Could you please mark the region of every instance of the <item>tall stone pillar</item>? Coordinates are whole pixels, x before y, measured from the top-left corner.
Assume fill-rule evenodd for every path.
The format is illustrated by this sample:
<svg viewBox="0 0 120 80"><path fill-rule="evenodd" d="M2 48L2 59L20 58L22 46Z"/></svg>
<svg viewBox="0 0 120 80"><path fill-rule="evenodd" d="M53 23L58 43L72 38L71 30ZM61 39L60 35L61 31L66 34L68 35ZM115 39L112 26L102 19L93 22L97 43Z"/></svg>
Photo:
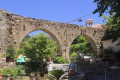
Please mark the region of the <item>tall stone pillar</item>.
<svg viewBox="0 0 120 80"><path fill-rule="evenodd" d="M101 48L101 41L100 40L96 40L95 44L96 46L96 54L100 54Z"/></svg>
<svg viewBox="0 0 120 80"><path fill-rule="evenodd" d="M64 26L64 28L62 32L61 31L62 37L60 40L61 48L61 53L63 58L65 59L69 59L69 49L68 36L68 31L66 26Z"/></svg>
<svg viewBox="0 0 120 80"><path fill-rule="evenodd" d="M9 36L7 36L8 32L8 28L9 26L7 24L8 21L6 15L6 11L5 10L1 10L0 8L0 60L2 56L2 53L4 53L8 45L7 37Z"/></svg>
<svg viewBox="0 0 120 80"><path fill-rule="evenodd" d="M62 46L61 51L62 56L64 59L68 59L69 61L69 47L66 46Z"/></svg>

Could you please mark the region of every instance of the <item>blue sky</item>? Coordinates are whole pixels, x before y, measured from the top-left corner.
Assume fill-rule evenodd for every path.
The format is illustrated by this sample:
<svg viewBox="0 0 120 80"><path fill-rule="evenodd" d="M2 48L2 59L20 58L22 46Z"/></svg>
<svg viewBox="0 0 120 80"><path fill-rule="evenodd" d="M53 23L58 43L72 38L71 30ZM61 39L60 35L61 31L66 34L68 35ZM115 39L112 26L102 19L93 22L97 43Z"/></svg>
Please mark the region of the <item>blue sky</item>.
<svg viewBox="0 0 120 80"><path fill-rule="evenodd" d="M95 0L1 0L0 3L1 3L0 5L0 9L4 9L8 11L8 12L12 12L16 14L21 15L26 17L30 17L40 19L53 21L66 23L70 21L81 17L87 15L86 17L81 18L82 20L82 22L78 22L76 21L70 24L84 25L83 26L85 25L85 21L90 18L90 19L94 19L94 24L101 24L103 19L101 16L100 18L98 14L99 13L95 14L91 14L92 12L96 9L97 5L93 2ZM34 32L34 35L35 34L39 32L37 31L38 32ZM104 14L107 15L108 17L108 14ZM29 34L32 35L33 33ZM90 14L90 15L87 14Z"/></svg>

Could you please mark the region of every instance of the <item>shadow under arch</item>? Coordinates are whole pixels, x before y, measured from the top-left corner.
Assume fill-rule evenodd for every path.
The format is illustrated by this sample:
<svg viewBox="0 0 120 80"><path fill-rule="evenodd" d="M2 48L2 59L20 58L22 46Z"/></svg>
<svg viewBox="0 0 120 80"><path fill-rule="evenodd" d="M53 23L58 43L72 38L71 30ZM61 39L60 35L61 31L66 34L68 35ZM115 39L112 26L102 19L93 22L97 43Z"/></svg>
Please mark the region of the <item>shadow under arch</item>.
<svg viewBox="0 0 120 80"><path fill-rule="evenodd" d="M61 55L63 55L59 53L61 53L61 46L59 41L55 35L51 32L50 31L43 28L38 28L40 29L35 29L28 31L26 32L28 33L23 34L19 41L20 41L19 44L21 44L21 43L26 36L32 32L39 30L44 32L50 35L51 39L52 37L53 39L56 43L58 47L58 54Z"/></svg>
<svg viewBox="0 0 120 80"><path fill-rule="evenodd" d="M85 34L81 35L78 35L75 37L74 38L72 41L70 46L73 44L72 43L75 39L76 38L79 36L83 36L87 41L88 39L89 44L90 43L93 50L93 52L97 54L98 50L97 52L97 48L93 39L87 35ZM69 50L70 48L69 46Z"/></svg>

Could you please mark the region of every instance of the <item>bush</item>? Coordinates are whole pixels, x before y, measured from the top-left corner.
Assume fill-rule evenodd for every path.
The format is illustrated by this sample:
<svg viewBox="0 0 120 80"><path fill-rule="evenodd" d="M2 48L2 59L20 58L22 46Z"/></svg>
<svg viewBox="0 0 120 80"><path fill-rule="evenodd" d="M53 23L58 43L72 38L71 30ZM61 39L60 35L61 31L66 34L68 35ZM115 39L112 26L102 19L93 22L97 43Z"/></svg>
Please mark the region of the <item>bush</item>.
<svg viewBox="0 0 120 80"><path fill-rule="evenodd" d="M70 60L66 59L65 58L65 63L70 63Z"/></svg>
<svg viewBox="0 0 120 80"><path fill-rule="evenodd" d="M62 70L54 70L49 73L53 75L58 79L65 73L63 70Z"/></svg>
<svg viewBox="0 0 120 80"><path fill-rule="evenodd" d="M6 68L2 70L0 70L0 74L1 72L4 78L5 77L9 75L11 75L14 79L14 77L19 76L22 74L23 71L23 69L25 74L25 70L21 67L23 66L15 66L11 69L12 68Z"/></svg>
<svg viewBox="0 0 120 80"><path fill-rule="evenodd" d="M10 75L12 72L10 68L5 68L2 72L3 77Z"/></svg>
<svg viewBox="0 0 120 80"><path fill-rule="evenodd" d="M70 55L71 58L75 58L79 55L75 52L74 52Z"/></svg>
<svg viewBox="0 0 120 80"><path fill-rule="evenodd" d="M16 53L14 48L13 45L10 45L7 47L6 56L11 58L12 59L16 58L17 57L17 53Z"/></svg>
<svg viewBox="0 0 120 80"><path fill-rule="evenodd" d="M71 58L76 59L80 57L80 55L75 52L73 52L70 56Z"/></svg>
<svg viewBox="0 0 120 80"><path fill-rule="evenodd" d="M17 76L21 76L21 74L25 73L25 70L23 66L21 65L16 65L18 66L14 66L11 70L11 74L13 78Z"/></svg>
<svg viewBox="0 0 120 80"><path fill-rule="evenodd" d="M65 63L65 59L62 57L58 56L54 58L53 61L54 63L58 63L61 64Z"/></svg>
<svg viewBox="0 0 120 80"><path fill-rule="evenodd" d="M0 68L0 74L2 74L2 70Z"/></svg>
<svg viewBox="0 0 120 80"><path fill-rule="evenodd" d="M14 67L11 71L11 73L12 77L16 77L19 73L19 69L18 66L14 66Z"/></svg>
<svg viewBox="0 0 120 80"><path fill-rule="evenodd" d="M70 56L72 61L77 61L78 63L81 57L80 56L80 55L75 52L73 52Z"/></svg>

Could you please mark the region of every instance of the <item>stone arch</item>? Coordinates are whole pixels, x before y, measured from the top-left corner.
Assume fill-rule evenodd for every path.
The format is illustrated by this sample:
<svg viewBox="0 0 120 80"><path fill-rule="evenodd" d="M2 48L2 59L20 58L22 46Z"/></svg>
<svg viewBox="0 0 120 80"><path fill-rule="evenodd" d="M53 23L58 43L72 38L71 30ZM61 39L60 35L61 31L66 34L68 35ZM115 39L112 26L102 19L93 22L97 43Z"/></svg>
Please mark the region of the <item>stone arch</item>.
<svg viewBox="0 0 120 80"><path fill-rule="evenodd" d="M56 42L59 48L60 54L65 58L69 58L69 49L71 45L71 44L76 37L80 35L84 36L91 44L93 48L95 53L99 53L101 44L100 45L101 40L105 33L105 31L104 29L100 29L89 27L85 27L73 24L69 24L65 23L56 22L45 20L38 19L27 17L19 16L21 15L11 14L8 13L4 10L0 10L0 17L1 15L0 19L3 21L0 21L1 25L0 23L0 53L5 52L6 49L9 44L11 43L15 45L17 48L17 44L20 43L21 43L22 39L31 32L38 30L41 30L49 34ZM10 29L10 34L9 32Z"/></svg>
<svg viewBox="0 0 120 80"><path fill-rule="evenodd" d="M91 45L94 52L95 53L99 52L97 51L97 47L93 39L89 36L84 34L85 35L80 35L82 36L86 39L88 40L88 41Z"/></svg>
<svg viewBox="0 0 120 80"><path fill-rule="evenodd" d="M83 35L77 35L73 37L69 46L69 51L70 49L70 47L75 38L79 37L77 36L83 36L87 41L88 39L88 41L91 45L94 52L95 53L99 52L97 50L97 49L96 45L93 39L89 36L85 34L81 34Z"/></svg>
<svg viewBox="0 0 120 80"><path fill-rule="evenodd" d="M16 45L21 43L24 38L30 33L35 31L40 30L50 35L52 37L50 38L54 38L53 39L56 43L58 47L59 54L60 54L61 48L60 42L59 41L55 34L48 30L44 28L40 28L38 29L34 28L31 30L25 32L27 33L22 33L22 32L19 34L23 34L20 38L19 42L17 43L16 44Z"/></svg>

